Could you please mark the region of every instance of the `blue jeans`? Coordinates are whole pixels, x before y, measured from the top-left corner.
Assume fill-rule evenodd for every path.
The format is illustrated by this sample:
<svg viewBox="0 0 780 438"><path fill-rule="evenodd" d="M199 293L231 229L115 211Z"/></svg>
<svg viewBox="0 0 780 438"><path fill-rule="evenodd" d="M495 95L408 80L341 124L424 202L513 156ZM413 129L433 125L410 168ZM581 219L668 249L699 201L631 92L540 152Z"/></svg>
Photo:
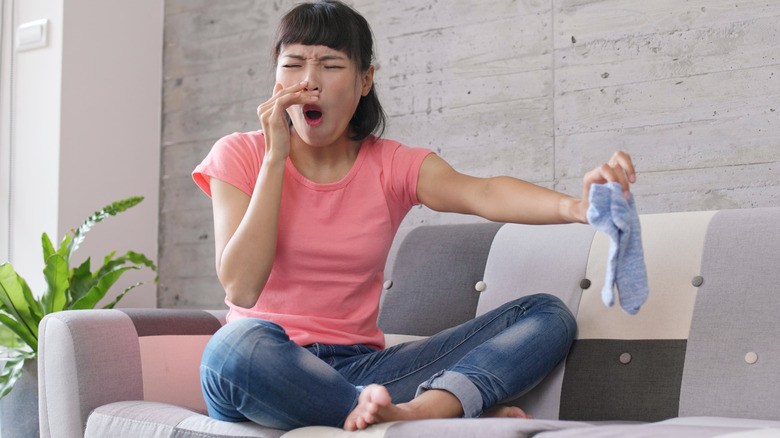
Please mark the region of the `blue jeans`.
<svg viewBox="0 0 780 438"><path fill-rule="evenodd" d="M201 384L210 417L226 421L252 421L272 428L289 429L311 425L324 425L342 427L349 413L356 407L360 390L369 384L377 383L387 387L394 403L406 402L428 389L448 390L461 401L465 417L476 417L497 404L515 398L533 387L566 356L576 331L575 319L565 305L555 296L540 294L517 299L472 320L423 340L398 345L381 350L361 345L346 346L317 344L302 347L290 341L282 326L263 320L246 318L227 324L214 335L205 349L201 365Z"/></svg>

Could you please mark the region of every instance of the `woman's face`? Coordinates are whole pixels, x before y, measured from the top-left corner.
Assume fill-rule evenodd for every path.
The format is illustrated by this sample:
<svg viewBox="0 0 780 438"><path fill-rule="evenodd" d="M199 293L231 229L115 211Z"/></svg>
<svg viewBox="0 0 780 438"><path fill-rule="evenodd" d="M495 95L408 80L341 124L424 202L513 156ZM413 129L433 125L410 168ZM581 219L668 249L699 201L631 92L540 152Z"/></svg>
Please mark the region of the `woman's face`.
<svg viewBox="0 0 780 438"><path fill-rule="evenodd" d="M283 47L277 62L276 75L277 89L290 86L304 81L308 82L307 91L319 91L319 99L316 104L291 106L287 110L296 132L309 146L327 146L344 139L349 135L348 126L358 104L360 97L366 95L371 89L373 77L373 65L365 72L360 72L355 62L344 53L326 46L314 45L291 44Z"/></svg>

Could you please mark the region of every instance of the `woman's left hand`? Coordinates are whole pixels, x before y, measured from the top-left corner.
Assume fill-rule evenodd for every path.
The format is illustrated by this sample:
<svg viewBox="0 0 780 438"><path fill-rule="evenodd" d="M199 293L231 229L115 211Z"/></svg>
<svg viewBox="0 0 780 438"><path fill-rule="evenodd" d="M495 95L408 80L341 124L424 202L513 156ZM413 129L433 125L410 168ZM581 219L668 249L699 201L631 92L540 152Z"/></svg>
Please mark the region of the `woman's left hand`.
<svg viewBox="0 0 780 438"><path fill-rule="evenodd" d="M633 164L629 155L622 151L617 151L612 156L608 162L599 166L585 174L583 181L583 189L582 198L577 213L578 218L582 223L587 223L586 213L589 206L588 202L590 189L592 184L603 184L609 182L615 182L620 183L623 189L624 195L628 201L631 197L629 184L636 182L636 176Z"/></svg>

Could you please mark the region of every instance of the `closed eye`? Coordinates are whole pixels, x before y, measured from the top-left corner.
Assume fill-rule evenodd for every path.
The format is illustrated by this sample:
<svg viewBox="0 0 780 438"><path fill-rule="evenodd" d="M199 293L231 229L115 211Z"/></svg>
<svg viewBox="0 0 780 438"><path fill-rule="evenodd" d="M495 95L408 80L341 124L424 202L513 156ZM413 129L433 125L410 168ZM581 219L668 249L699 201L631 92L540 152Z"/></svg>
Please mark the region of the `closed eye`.
<svg viewBox="0 0 780 438"><path fill-rule="evenodd" d="M300 65L294 64L284 64L286 65L282 65L282 67L287 69L288 68L294 68L301 67Z"/></svg>

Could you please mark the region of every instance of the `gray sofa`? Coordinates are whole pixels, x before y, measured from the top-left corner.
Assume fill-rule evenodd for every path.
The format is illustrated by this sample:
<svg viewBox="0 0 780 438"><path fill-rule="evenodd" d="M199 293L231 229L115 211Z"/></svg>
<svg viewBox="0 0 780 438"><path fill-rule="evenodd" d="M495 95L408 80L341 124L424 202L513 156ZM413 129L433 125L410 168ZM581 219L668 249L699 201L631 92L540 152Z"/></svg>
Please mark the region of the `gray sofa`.
<svg viewBox="0 0 780 438"><path fill-rule="evenodd" d="M224 322L225 312L153 309L97 310L62 312L47 316L41 324L39 369L41 437L389 437L696 437L780 437L780 208L641 215L642 231L651 297L635 317L605 306L600 300L610 239L586 225L529 226L494 224L423 226L400 237L389 262L379 323L391 343L429 335L478 315L512 298L542 291L560 296L578 317L578 334L568 356L540 385L513 402L534 416L534 420L500 419L455 419L389 423L352 433L325 427L309 427L286 432L248 423L222 423L203 415L204 406L198 383L198 364L205 342Z"/></svg>

